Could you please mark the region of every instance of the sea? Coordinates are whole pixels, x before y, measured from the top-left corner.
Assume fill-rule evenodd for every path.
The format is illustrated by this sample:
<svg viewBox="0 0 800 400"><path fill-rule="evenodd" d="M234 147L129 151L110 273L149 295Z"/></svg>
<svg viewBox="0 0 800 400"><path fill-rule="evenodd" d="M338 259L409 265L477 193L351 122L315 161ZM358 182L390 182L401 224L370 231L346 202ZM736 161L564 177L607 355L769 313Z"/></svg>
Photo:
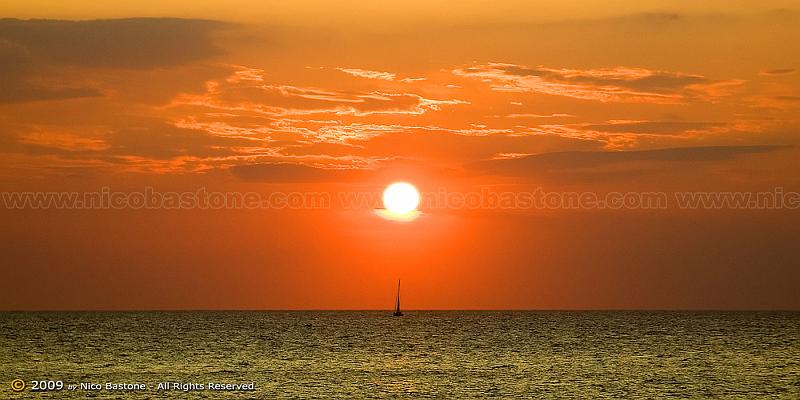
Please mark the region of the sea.
<svg viewBox="0 0 800 400"><path fill-rule="evenodd" d="M178 312L0 312L0 398L132 399L169 398L271 399L276 398L418 398L653 399L670 398L800 399L800 312L544 311L407 311L403 317L393 317L389 311L190 311Z"/></svg>

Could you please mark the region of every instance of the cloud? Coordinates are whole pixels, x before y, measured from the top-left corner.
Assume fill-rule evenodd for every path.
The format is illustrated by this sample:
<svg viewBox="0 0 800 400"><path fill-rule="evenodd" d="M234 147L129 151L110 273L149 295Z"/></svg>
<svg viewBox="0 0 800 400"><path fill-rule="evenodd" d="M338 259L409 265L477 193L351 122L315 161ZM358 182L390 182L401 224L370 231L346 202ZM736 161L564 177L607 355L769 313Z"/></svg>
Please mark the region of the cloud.
<svg viewBox="0 0 800 400"><path fill-rule="evenodd" d="M504 92L531 92L606 102L674 104L695 100L710 101L730 94L731 89L745 82L740 80L712 80L700 75L625 67L581 70L577 69L551 68L541 66L529 67L511 64L492 63L457 69L453 71L456 75L478 79L488 82L493 90Z"/></svg>
<svg viewBox="0 0 800 400"><path fill-rule="evenodd" d="M216 21L158 18L136 18L130 19L96 20L80 21L0 19L0 85L3 89L0 93L0 103L22 103L35 101L62 100L102 96L102 91L95 87L87 87L83 84L71 84L66 67L91 68L118 68L140 70L178 66L196 62L221 53L212 43L211 33L227 25Z"/></svg>
<svg viewBox="0 0 800 400"><path fill-rule="evenodd" d="M443 106L469 104L468 102L456 99L430 99L414 93L396 93L385 91L347 91L265 83L258 73L254 73L252 69L246 69L248 77L258 76L259 78L241 79L240 73L236 72L226 80L214 80L206 83L207 92L199 95L187 94L176 97L171 103L171 107L188 106L198 106L219 111L235 113L251 113L276 117L303 116L318 114L347 115L361 117L378 114L419 115L438 110Z"/></svg>
<svg viewBox="0 0 800 400"><path fill-rule="evenodd" d="M594 168L616 164L653 161L662 162L702 162L728 160L743 155L765 153L784 149L790 146L768 145L756 146L717 146L674 148L653 150L629 151L588 152L576 151L545 153L513 158L488 160L477 162L470 165L470 169L483 173L490 174L512 176L525 176L543 172L554 171L562 172L566 170Z"/></svg>
<svg viewBox="0 0 800 400"><path fill-rule="evenodd" d="M306 164L297 159L291 162L275 161L235 165L230 168L231 173L238 178L246 181L275 183L342 182L364 181L379 176L384 176L395 167L407 174L411 164L416 172L428 176L455 176L462 173L503 177L532 178L557 184L567 184L579 182L598 183L617 180L628 181L632 178L658 173L678 171L679 166L668 166L662 163L677 163L685 173L694 174L699 166L695 163L702 162L712 166L716 162L733 160L740 156L761 154L788 148L791 146L709 146L711 147L676 148L642 151L609 152L591 151L578 151L547 153L532 155L520 153L497 153L493 159L464 164L463 170L422 162L418 159L406 158L400 154L372 166L352 166L341 165L333 167Z"/></svg>
<svg viewBox="0 0 800 400"><path fill-rule="evenodd" d="M408 176L425 177L433 180L446 181L454 177L461 176L460 172L450 166L442 166L419 160L400 157L393 157L366 165L334 165L316 164L312 165L286 161L272 161L237 165L230 167L229 171L236 177L245 181L271 183L305 183L314 182L337 183L363 183L394 179L398 176Z"/></svg>
<svg viewBox="0 0 800 400"><path fill-rule="evenodd" d="M251 148L261 148L265 143L261 140L254 138L228 137L211 135L207 131L181 128L166 124L158 123L150 126L125 128L114 130L105 139L109 147L105 152L112 155L129 156L139 156L151 159L170 159L182 156L197 158L226 157L251 154L245 150Z"/></svg>
<svg viewBox="0 0 800 400"><path fill-rule="evenodd" d="M751 96L748 100L758 107L784 111L787 110L796 109L800 103L800 95L795 94L796 92L790 87L785 88L781 87L766 91L764 93L753 96Z"/></svg>
<svg viewBox="0 0 800 400"><path fill-rule="evenodd" d="M353 76L365 78L370 79L374 79L390 81L394 80L396 76L395 74L387 72L383 72L368 70L353 68L335 68L338 70L345 73Z"/></svg>
<svg viewBox="0 0 800 400"><path fill-rule="evenodd" d="M795 69L773 69L771 70L765 70L760 72L759 74L765 76L789 75L795 73Z"/></svg>
<svg viewBox="0 0 800 400"><path fill-rule="evenodd" d="M34 80L33 71L36 67L30 57L27 49L15 43L0 39L0 89L0 104L21 103L35 101L58 100L100 96L101 92L97 88L77 87L49 82L43 79Z"/></svg>
<svg viewBox="0 0 800 400"><path fill-rule="evenodd" d="M355 145L342 142L321 142L284 144L278 152L266 157L258 157L259 162L250 162L231 167L231 172L240 179L267 182L343 182L357 179L364 179L397 166L402 159L409 162L398 169L406 173L412 169L422 168L427 173L445 174L441 169L452 169L454 165L489 157L499 153L522 151L530 153L566 148L587 150L600 149L600 143L586 140L570 139L552 135L518 136L498 135L482 136L464 135L431 128L396 127L392 129L385 129L381 135L368 138Z"/></svg>
<svg viewBox="0 0 800 400"><path fill-rule="evenodd" d="M604 142L604 149L624 149L664 147L674 146L676 140L684 141L702 138L709 138L715 135L720 138L733 132L757 132L761 130L760 126L750 121L710 122L704 121L662 121L610 120L600 123L543 124L529 128L529 134L549 134L561 136L567 138L578 138Z"/></svg>
<svg viewBox="0 0 800 400"><path fill-rule="evenodd" d="M675 135L701 131L705 131L726 126L728 124L713 122L673 121L611 121L601 124L585 124L579 125L584 129L604 133L622 133L641 134L664 135Z"/></svg>
<svg viewBox="0 0 800 400"><path fill-rule="evenodd" d="M98 97L103 94L100 90L93 88L71 87L49 87L12 79L8 79L0 78L0 85L3 89L0 92L0 104L16 103L20 103L36 101L50 101L94 97Z"/></svg>
<svg viewBox="0 0 800 400"><path fill-rule="evenodd" d="M256 138L227 137L214 135L204 130L183 128L157 121L140 121L138 124L114 129L107 132L83 132L55 131L50 127L42 127L26 132L13 132L0 142L0 152L37 156L53 155L72 160L92 160L110 163L126 163L128 159L143 163L170 165L170 161L178 159L205 160L216 163L233 162L239 158L256 156L260 154L270 154L265 148L266 141Z"/></svg>
<svg viewBox="0 0 800 400"><path fill-rule="evenodd" d="M494 118L509 118L513 119L534 118L573 118L576 116L572 114L562 113L544 114L522 113L511 113L513 114L499 115L493 115L489 117Z"/></svg>
<svg viewBox="0 0 800 400"><path fill-rule="evenodd" d="M10 42L23 47L32 60L42 64L69 65L97 67L144 69L182 65L202 60L222 53L212 42L212 33L229 25L221 22L206 20L166 18L131 18L125 19L91 20L81 21L0 19L0 41Z"/></svg>
<svg viewBox="0 0 800 400"><path fill-rule="evenodd" d="M487 158L499 153L538 153L565 149L576 150L593 150L601 148L602 142L546 134L526 135L490 134L486 135L465 134L441 128L409 128L388 132L371 138L367 141L360 143L361 147L354 149L346 149L349 154L374 157L401 157L431 160L431 162L466 162Z"/></svg>
<svg viewBox="0 0 800 400"><path fill-rule="evenodd" d="M255 164L239 165L231 167L231 171L234 175L243 180L250 181L282 183L291 183L314 182L335 181L342 180L350 170L336 169L327 169L298 164L282 163L259 163Z"/></svg>

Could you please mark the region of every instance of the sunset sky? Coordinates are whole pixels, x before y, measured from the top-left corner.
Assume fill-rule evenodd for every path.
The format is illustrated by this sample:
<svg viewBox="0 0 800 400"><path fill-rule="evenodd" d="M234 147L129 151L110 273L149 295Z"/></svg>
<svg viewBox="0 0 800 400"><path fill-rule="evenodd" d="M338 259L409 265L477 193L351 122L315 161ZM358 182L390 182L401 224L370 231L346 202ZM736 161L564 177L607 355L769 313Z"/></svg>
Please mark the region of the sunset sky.
<svg viewBox="0 0 800 400"><path fill-rule="evenodd" d="M499 1L126 1L122 2L5 0L0 5L0 144L0 191L141 191L148 186L160 191L280 192L377 193L394 181L411 182L423 192L492 190L510 192L535 190L606 193L612 191L800 191L800 9L795 1ZM425 309L798 308L800 210L663 209L637 210L425 209L413 221L386 220L369 208L333 207L321 209L128 210L0 209L0 309L390 309L397 278L403 278L403 307Z"/></svg>

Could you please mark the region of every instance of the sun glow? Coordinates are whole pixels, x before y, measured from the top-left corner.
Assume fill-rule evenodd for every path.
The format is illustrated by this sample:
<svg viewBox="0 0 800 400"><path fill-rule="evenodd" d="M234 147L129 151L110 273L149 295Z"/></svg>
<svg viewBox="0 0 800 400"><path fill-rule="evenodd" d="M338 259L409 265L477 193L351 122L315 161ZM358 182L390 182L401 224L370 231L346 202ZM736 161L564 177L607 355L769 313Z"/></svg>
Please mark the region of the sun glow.
<svg viewBox="0 0 800 400"><path fill-rule="evenodd" d="M386 210L393 215L407 215L415 212L420 202L420 195L417 189L411 184L403 182L398 182L390 185L383 191L383 203Z"/></svg>

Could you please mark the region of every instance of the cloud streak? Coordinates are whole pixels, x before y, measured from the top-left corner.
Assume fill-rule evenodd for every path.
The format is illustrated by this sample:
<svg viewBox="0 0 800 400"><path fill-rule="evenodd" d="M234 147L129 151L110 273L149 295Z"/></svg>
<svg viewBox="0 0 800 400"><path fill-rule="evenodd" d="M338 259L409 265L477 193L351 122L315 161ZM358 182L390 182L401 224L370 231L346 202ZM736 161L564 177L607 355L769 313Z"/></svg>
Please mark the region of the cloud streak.
<svg viewBox="0 0 800 400"><path fill-rule="evenodd" d="M490 63L452 70L455 75L486 81L495 92L529 92L605 102L675 104L691 101L710 101L729 95L731 90L743 84L743 80L712 80L700 75L626 67L581 70L577 69L551 68L542 66L530 67L512 64Z"/></svg>
<svg viewBox="0 0 800 400"><path fill-rule="evenodd" d="M759 74L765 76L773 76L790 75L794 73L795 73L795 69L791 69L785 68L787 69L774 69L761 71Z"/></svg>
<svg viewBox="0 0 800 400"><path fill-rule="evenodd" d="M397 76L393 73L376 71L361 69L353 68L335 68L338 70L345 73L353 76L358 77L369 79L373 79L390 81L394 80Z"/></svg>
<svg viewBox="0 0 800 400"><path fill-rule="evenodd" d="M559 171L574 169L593 168L615 164L655 161L660 162L706 162L728 160L743 155L765 153L788 148L790 146L764 145L758 146L714 146L675 148L635 151L620 151L586 152L578 151L545 153L519 157L481 161L470 165L473 170L485 173L514 176L522 176L554 170Z"/></svg>
<svg viewBox="0 0 800 400"><path fill-rule="evenodd" d="M255 73L251 68L236 72L228 79L211 81L206 83L207 92L200 94L186 94L179 96L172 101L170 107L190 106L207 108L219 111L249 113L278 117L307 116L318 114L345 115L362 117L379 114L421 115L431 111L438 111L444 106L464 105L470 103L457 99L431 99L414 93L381 91L346 91L289 85L269 84L264 82L259 73Z"/></svg>

